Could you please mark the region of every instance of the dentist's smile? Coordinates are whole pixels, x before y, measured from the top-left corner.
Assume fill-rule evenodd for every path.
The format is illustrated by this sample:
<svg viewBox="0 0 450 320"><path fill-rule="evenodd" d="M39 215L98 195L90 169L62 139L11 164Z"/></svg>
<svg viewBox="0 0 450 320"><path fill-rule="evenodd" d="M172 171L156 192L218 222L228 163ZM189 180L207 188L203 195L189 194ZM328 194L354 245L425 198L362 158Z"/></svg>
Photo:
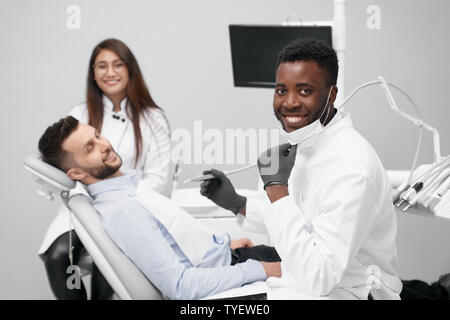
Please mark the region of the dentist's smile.
<svg viewBox="0 0 450 320"><path fill-rule="evenodd" d="M309 114L289 114L279 113L283 122L284 125L293 128L299 128L305 126L307 123L307 118Z"/></svg>
<svg viewBox="0 0 450 320"><path fill-rule="evenodd" d="M288 115L282 114L283 119L287 122L291 124L293 124L301 122L302 120L306 118L306 115Z"/></svg>

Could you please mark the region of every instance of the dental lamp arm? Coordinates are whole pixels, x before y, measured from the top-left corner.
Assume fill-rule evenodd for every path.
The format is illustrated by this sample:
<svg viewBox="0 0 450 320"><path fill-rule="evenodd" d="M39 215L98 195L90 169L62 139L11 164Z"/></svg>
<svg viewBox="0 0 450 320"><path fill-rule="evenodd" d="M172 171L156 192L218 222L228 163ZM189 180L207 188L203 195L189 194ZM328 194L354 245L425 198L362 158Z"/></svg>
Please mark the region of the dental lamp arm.
<svg viewBox="0 0 450 320"><path fill-rule="evenodd" d="M414 117L399 109L390 91L388 84L382 76L379 76L380 84L383 90L391 108L398 114L404 118L412 122L419 127L423 127L429 131L433 134L434 156L434 162L437 163L441 160L440 145L440 139L438 130L423 121L422 119L418 119Z"/></svg>

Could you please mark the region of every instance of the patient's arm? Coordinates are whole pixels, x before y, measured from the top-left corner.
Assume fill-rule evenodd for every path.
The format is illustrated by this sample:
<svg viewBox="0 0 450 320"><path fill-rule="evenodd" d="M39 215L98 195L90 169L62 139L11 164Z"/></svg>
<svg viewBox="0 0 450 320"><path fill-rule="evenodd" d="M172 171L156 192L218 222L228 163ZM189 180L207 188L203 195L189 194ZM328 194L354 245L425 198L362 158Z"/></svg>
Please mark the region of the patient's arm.
<svg viewBox="0 0 450 320"><path fill-rule="evenodd" d="M160 229L149 216L144 224L139 212L122 212L117 213L108 213L109 217L105 224L105 229L112 239L119 247L138 267L146 276L161 292L165 296L171 299L200 299L210 295L243 285L247 283L266 279L266 268L259 262L251 260L231 266L226 266L214 268L196 268L188 263L181 263L180 259L164 237Z"/></svg>

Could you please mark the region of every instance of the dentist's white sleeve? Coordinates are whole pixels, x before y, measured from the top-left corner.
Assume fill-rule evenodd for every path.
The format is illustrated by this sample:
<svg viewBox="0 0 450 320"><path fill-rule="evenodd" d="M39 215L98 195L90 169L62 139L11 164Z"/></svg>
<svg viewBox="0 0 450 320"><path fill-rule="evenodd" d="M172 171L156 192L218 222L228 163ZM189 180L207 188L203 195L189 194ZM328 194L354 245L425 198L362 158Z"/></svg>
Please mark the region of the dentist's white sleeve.
<svg viewBox="0 0 450 320"><path fill-rule="evenodd" d="M317 296L324 296L329 294L340 281L347 267L355 256L373 225L374 219L379 207L377 193L378 191L369 177L354 171L355 172L342 172L331 177L323 184L318 198L321 212L309 221L305 218L310 216L301 210L291 196L284 197L270 205L270 212L265 211L264 220L272 242L281 258L285 267L295 280L299 289L305 293Z"/></svg>
<svg viewBox="0 0 450 320"><path fill-rule="evenodd" d="M237 222L243 231L252 232L267 235L267 231L263 217L264 215L264 211L268 211L267 205L268 201L266 193L263 187L264 185L260 177L258 177L257 196L247 198L246 209L246 213L244 217L240 220L238 216Z"/></svg>
<svg viewBox="0 0 450 320"><path fill-rule="evenodd" d="M246 208L246 212L245 217L241 220L236 220L241 227L243 231L251 232L256 233L267 235L267 231L263 217L264 213L267 209L267 206L264 200L262 199L247 198Z"/></svg>

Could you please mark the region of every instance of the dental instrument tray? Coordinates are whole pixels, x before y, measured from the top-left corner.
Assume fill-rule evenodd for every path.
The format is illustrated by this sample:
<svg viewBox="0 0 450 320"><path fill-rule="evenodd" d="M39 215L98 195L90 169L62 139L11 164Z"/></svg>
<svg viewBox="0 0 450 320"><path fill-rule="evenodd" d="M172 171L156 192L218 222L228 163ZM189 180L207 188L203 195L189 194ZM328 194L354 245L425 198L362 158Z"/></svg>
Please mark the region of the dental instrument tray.
<svg viewBox="0 0 450 320"><path fill-rule="evenodd" d="M217 210L225 210L220 208L213 202L207 198L201 195L198 188L185 188L183 189L178 189L174 191L171 197L174 202L179 206L188 212L196 215L199 214L207 214ZM248 198L260 198L260 195L257 190L243 189L236 189L236 192Z"/></svg>
<svg viewBox="0 0 450 320"><path fill-rule="evenodd" d="M219 207L215 203L200 194L199 188L185 188L183 189L179 189L175 190L171 196L172 200L179 206L185 210L190 213L206 213L211 212L217 209Z"/></svg>

